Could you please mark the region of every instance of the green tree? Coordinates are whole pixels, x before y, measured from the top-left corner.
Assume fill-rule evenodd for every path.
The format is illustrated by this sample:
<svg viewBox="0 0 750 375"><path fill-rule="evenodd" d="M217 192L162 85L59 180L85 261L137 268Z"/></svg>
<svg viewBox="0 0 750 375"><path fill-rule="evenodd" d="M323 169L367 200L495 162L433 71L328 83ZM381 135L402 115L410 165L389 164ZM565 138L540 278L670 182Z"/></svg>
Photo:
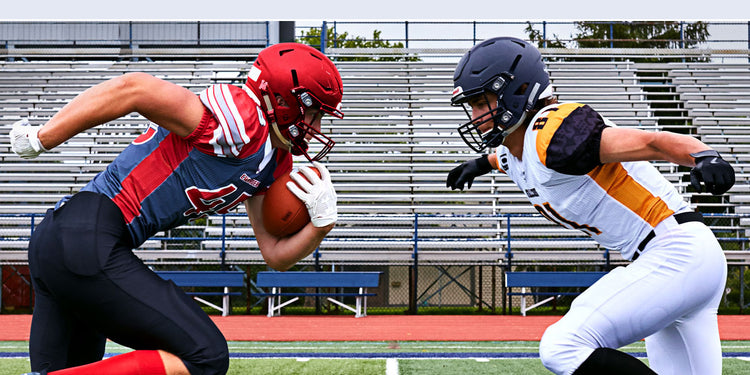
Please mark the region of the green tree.
<svg viewBox="0 0 750 375"><path fill-rule="evenodd" d="M617 21L611 22L596 22L583 21L575 23L576 31L571 37L571 41L567 45L554 34L554 40L546 40L548 48L635 48L660 48L664 49L685 48L695 48L700 44L706 42L709 36L708 24L704 22L685 23L670 21L650 21L628 22ZM543 47L545 40L540 32L536 29L532 23L527 22L526 32L532 42L536 42L539 47ZM642 62L658 62L683 61L682 57L645 57L633 59ZM689 61L702 61L706 59L702 57L685 58ZM580 58L565 58L565 60L577 60Z"/></svg>
<svg viewBox="0 0 750 375"><path fill-rule="evenodd" d="M348 32L339 33L335 33L334 29L328 28L326 34L326 46L336 48L404 48L404 44L400 42L391 42L381 38L382 31L374 30L372 38L366 38L358 36L354 37L350 37ZM420 61L418 56L402 54L397 55L377 56L338 56L334 58L339 61ZM302 35L297 40L298 42L317 47L321 45L321 28L314 27L306 31L302 31Z"/></svg>
<svg viewBox="0 0 750 375"><path fill-rule="evenodd" d="M536 43L539 48L567 48L564 42L560 40L557 34L553 34L554 40L550 39L545 39L545 36L539 31L535 29L533 24L527 21L527 26L524 31L528 34L529 39L532 43Z"/></svg>
<svg viewBox="0 0 750 375"><path fill-rule="evenodd" d="M708 24L700 21L693 23L683 23L671 21L656 21L648 22L576 22L578 32L574 37L579 47L590 48L692 48L705 41L709 35Z"/></svg>

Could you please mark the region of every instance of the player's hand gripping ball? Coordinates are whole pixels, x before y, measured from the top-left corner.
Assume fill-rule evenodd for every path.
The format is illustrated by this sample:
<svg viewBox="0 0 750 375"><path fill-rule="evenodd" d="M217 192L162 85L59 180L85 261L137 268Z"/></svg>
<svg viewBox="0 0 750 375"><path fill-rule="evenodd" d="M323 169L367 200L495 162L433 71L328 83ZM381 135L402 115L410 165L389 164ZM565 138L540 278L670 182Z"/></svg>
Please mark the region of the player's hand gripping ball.
<svg viewBox="0 0 750 375"><path fill-rule="evenodd" d="M318 227L330 225L337 220L336 194L332 184L327 170L322 164L315 162L313 167L301 167L299 171L294 171L277 179L269 188L264 199L262 210L264 225L267 231L271 234L278 237L286 237L299 231L309 222Z"/></svg>

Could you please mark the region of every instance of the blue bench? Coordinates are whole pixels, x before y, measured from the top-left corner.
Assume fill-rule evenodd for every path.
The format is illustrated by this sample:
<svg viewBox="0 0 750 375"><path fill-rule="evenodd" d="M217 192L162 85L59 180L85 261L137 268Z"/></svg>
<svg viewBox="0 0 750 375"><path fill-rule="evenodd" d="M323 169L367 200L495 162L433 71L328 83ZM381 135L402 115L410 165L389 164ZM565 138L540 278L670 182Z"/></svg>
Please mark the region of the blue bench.
<svg viewBox="0 0 750 375"><path fill-rule="evenodd" d="M270 288L270 292L253 293L258 297L266 297L268 301L268 317L279 316L282 308L296 301L301 297L327 297L328 301L355 313L355 317L361 317L366 316L367 302L367 297L376 295L375 293L367 292L367 288L378 288L381 272L280 272L266 271L257 273L256 288ZM344 290L356 289L356 291L318 292L282 292L282 288L334 288ZM336 299L345 297L355 297L355 307L350 306ZM286 301L282 303L282 297L295 297Z"/></svg>
<svg viewBox="0 0 750 375"><path fill-rule="evenodd" d="M214 291L204 291L200 292L186 291L188 295L192 296L195 300L222 312L222 316L227 316L230 311L229 296L241 296L242 292L230 292L229 288L241 288L245 286L244 279L245 272L239 271L154 271L157 275L164 279L173 281L177 286L185 288L197 287L204 288L221 288L220 290ZM222 307L205 300L200 296L222 296Z"/></svg>
<svg viewBox="0 0 750 375"><path fill-rule="evenodd" d="M562 295L576 295L581 293L577 291L569 292L547 291L527 291L526 288L538 288L542 287L551 288L588 288L608 272L556 272L505 272L505 284L508 289L507 294L509 301L508 305L510 306L510 297L515 296L521 296L521 314L525 317L527 311L544 304ZM551 296L527 308L524 296L534 295ZM521 292L513 292L511 288L521 288Z"/></svg>

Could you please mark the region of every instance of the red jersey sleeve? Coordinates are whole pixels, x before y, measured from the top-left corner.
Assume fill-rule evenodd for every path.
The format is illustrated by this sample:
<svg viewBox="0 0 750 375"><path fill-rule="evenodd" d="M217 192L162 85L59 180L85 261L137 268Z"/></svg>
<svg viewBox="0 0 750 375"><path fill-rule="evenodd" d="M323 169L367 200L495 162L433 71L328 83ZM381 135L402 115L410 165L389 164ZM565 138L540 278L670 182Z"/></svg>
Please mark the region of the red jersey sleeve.
<svg viewBox="0 0 750 375"><path fill-rule="evenodd" d="M244 158L257 152L266 141L268 134L268 127L264 116L258 104L241 88L227 84L220 84L211 86L199 94L200 99L206 109L200 125L186 140L192 143L202 152L222 157Z"/></svg>

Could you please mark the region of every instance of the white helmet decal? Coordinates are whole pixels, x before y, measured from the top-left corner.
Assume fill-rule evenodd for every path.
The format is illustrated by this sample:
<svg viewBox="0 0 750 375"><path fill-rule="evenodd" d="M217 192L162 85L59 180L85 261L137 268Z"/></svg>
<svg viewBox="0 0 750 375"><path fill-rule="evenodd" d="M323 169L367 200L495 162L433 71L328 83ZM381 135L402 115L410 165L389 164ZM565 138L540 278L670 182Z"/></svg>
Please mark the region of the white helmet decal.
<svg viewBox="0 0 750 375"><path fill-rule="evenodd" d="M250 70L248 74L248 78L255 82L257 82L258 79L262 72L259 68L253 65Z"/></svg>
<svg viewBox="0 0 750 375"><path fill-rule="evenodd" d="M454 97L463 93L463 88L461 86L457 86L453 89L452 93L452 97Z"/></svg>

